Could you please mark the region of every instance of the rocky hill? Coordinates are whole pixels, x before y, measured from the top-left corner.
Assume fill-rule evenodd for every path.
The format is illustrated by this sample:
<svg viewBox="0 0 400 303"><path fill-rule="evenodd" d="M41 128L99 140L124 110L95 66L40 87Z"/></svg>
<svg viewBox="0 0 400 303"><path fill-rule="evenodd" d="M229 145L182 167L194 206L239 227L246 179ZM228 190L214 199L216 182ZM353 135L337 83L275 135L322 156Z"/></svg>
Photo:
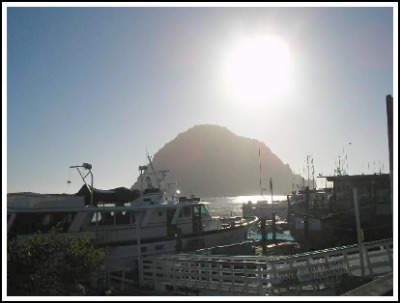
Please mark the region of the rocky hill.
<svg viewBox="0 0 400 303"><path fill-rule="evenodd" d="M263 143L254 139L237 136L224 127L213 125L197 125L179 135L173 140L168 143L155 154L152 160L156 170L171 170L164 182L177 182L177 187L183 195L188 195L193 192L202 197L240 196L251 195L260 195L260 159L261 161L261 178L262 188L265 188L264 195L270 195L270 178L272 178L274 195L290 193L294 184L300 184L300 177L293 174L289 166L285 164ZM140 189L140 177L131 188Z"/></svg>

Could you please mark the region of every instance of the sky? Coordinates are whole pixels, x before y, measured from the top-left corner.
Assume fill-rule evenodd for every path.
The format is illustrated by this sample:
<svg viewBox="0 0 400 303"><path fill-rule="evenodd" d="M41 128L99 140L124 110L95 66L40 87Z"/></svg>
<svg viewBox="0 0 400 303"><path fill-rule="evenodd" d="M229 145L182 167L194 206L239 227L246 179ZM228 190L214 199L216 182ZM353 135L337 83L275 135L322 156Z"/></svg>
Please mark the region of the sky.
<svg viewBox="0 0 400 303"><path fill-rule="evenodd" d="M83 184L77 171L69 166L91 163L93 167L94 187L105 189L133 185L139 174L138 166L146 164L146 152L153 155L179 134L198 124L213 124L226 127L236 135L261 141L296 173L305 174L306 156L312 156L316 174L332 175L340 157L344 169L350 174L387 173L389 169L386 104L385 99L389 94L395 97L395 159L397 163L397 69L397 7L385 3L369 7L314 7L310 6L284 7L227 7L114 7L113 3L105 7L45 7L11 4L3 11L3 192L76 193Z"/></svg>

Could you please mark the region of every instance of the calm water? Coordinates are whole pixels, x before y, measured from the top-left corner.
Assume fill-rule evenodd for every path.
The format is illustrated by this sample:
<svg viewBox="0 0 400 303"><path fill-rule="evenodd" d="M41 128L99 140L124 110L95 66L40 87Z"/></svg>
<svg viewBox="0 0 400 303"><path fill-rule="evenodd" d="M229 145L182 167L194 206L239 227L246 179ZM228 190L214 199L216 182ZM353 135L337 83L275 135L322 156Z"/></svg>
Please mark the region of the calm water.
<svg viewBox="0 0 400 303"><path fill-rule="evenodd" d="M239 196L237 197L222 197L208 198L200 199L204 202L208 202L210 211L213 216L229 217L230 216L242 216L242 203L248 203L248 201L255 203L260 200L266 200L271 202L271 196ZM277 232L275 237L279 240L288 241L293 241L293 238L287 230L283 232ZM254 230L250 231L248 236L250 238L248 239L261 240L261 235L256 227ZM273 199L275 201L285 201L287 197L285 196L274 196ZM267 239L271 240L273 236L271 232L267 232Z"/></svg>
<svg viewBox="0 0 400 303"><path fill-rule="evenodd" d="M230 216L242 216L242 203L248 203L248 201L255 203L260 200L266 200L271 202L271 196L264 195L266 196L247 196L225 197L202 198L201 201L205 202L209 202L209 207L210 211L213 216L219 216L223 217ZM282 201L286 200L286 196L277 195L272 197L274 201Z"/></svg>

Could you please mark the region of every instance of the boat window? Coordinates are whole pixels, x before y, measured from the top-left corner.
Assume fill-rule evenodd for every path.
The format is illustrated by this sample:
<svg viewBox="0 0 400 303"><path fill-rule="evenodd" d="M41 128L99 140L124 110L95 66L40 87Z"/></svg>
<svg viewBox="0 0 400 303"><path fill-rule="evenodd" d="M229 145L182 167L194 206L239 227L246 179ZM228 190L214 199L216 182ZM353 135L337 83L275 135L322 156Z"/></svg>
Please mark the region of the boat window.
<svg viewBox="0 0 400 303"><path fill-rule="evenodd" d="M180 211L179 217L190 217L191 215L191 208L189 207L184 207L181 209L181 213Z"/></svg>
<svg viewBox="0 0 400 303"><path fill-rule="evenodd" d="M106 225L114 225L114 212L105 212L101 214L103 215L102 216L100 222L99 220L99 225L105 226Z"/></svg>
<svg viewBox="0 0 400 303"><path fill-rule="evenodd" d="M130 214L126 212L117 212L116 215L116 225L130 224Z"/></svg>
<svg viewBox="0 0 400 303"><path fill-rule="evenodd" d="M210 215L209 212L208 208L206 207L208 206L202 205L201 208L201 214L204 215L205 214Z"/></svg>
<svg viewBox="0 0 400 303"><path fill-rule="evenodd" d="M102 218L102 214L99 212L95 212L93 215L92 220L91 218L90 226L94 226L99 224L97 223L100 222Z"/></svg>
<svg viewBox="0 0 400 303"><path fill-rule="evenodd" d="M165 247L164 246L163 244L159 244L155 246L155 250L161 250Z"/></svg>
<svg viewBox="0 0 400 303"><path fill-rule="evenodd" d="M202 215L206 215L211 216L209 212L208 207L205 205L201 205L201 210L200 210ZM199 214L199 210L198 205L197 205L193 207L193 213L195 216Z"/></svg>
<svg viewBox="0 0 400 303"><path fill-rule="evenodd" d="M39 213L35 214L29 213L25 213L23 214L17 214L16 218L12 227L10 231L17 234L32 234L38 232L46 232L52 229L53 227L58 226L60 227L62 231L66 231L72 222L75 217L76 213Z"/></svg>

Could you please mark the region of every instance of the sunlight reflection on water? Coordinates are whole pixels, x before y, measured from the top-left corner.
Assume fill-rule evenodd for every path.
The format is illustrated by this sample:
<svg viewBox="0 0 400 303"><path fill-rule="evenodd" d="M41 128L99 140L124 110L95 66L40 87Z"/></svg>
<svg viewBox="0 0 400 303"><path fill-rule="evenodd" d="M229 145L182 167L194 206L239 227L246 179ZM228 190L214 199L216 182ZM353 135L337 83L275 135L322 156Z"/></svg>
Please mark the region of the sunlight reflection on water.
<svg viewBox="0 0 400 303"><path fill-rule="evenodd" d="M209 202L208 206L212 215L215 216L227 217L228 216L242 216L242 204L247 203L250 201L253 203L262 200L271 202L271 196L238 196L236 197L220 197L202 198L201 200L205 202ZM282 201L286 200L286 196L277 195L273 197L273 201Z"/></svg>

